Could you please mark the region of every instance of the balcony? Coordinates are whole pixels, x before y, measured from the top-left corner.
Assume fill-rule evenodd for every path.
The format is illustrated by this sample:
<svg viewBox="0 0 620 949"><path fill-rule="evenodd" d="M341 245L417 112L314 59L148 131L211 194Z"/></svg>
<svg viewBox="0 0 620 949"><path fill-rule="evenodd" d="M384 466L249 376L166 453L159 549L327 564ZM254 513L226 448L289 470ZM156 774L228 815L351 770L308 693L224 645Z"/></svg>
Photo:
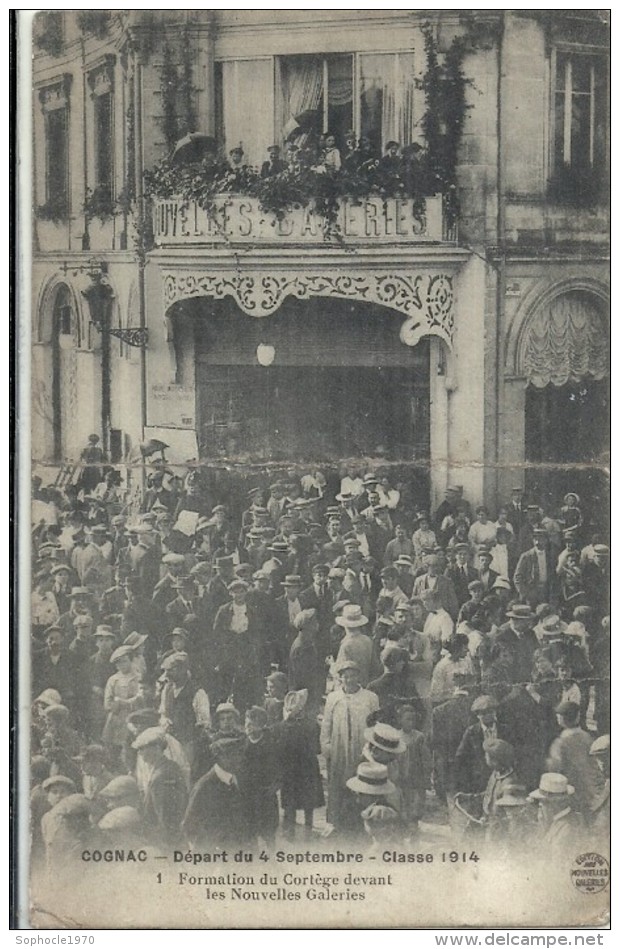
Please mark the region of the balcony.
<svg viewBox="0 0 620 949"><path fill-rule="evenodd" d="M328 228L326 220L317 210L313 202L304 207L295 207L280 217L261 209L258 199L234 194L217 195L208 211L193 202L178 198L154 198L153 221L155 247L178 247L190 245L212 245L220 247L257 244L282 246L303 245L340 246L344 245L427 244L445 242L455 244L457 227L447 225L442 196L438 194L423 199L423 211L415 199L404 197L382 197L344 198L339 200L336 220Z"/></svg>

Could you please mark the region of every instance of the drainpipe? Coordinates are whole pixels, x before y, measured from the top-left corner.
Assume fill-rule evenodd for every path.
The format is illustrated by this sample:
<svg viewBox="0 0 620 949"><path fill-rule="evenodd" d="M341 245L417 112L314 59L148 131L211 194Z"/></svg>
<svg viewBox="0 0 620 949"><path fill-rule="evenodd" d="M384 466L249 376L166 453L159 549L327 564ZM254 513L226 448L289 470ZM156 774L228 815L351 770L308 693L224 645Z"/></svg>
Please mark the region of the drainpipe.
<svg viewBox="0 0 620 949"><path fill-rule="evenodd" d="M501 455L501 408L503 401L503 332L505 323L506 273L506 253L505 249L506 233L505 160L503 141L503 93L504 43L506 11L502 10L500 14L500 24L497 48L497 174L496 182L497 192L497 217L496 221L498 254L496 270L495 387L494 472L494 490L497 500Z"/></svg>
<svg viewBox="0 0 620 949"><path fill-rule="evenodd" d="M139 52L134 59L134 104L135 126L135 157L136 201L141 224L144 229L146 207L144 198L143 179L144 164L143 157L143 123L142 100L142 67ZM147 421L147 385L146 362L146 347L140 347L141 401L141 440L144 441ZM138 278L139 300L139 324L141 329L146 328L145 261L141 257L139 263Z"/></svg>

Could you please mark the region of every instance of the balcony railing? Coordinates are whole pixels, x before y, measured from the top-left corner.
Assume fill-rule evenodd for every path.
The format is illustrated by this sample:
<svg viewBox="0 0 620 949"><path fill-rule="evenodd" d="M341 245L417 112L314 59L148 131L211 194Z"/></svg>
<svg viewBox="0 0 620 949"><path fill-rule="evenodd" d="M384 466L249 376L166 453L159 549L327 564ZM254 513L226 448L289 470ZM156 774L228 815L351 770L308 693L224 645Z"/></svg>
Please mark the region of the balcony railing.
<svg viewBox="0 0 620 949"><path fill-rule="evenodd" d="M314 244L324 245L353 244L412 244L456 241L456 228L446 226L442 195L426 197L423 214L412 198L345 198L340 200L336 226L326 230L326 222L312 204L292 209L280 219L274 214L263 211L256 198L227 194L216 197L210 211L179 198L155 199L153 215L154 242L156 246L217 245L262 243L279 245Z"/></svg>

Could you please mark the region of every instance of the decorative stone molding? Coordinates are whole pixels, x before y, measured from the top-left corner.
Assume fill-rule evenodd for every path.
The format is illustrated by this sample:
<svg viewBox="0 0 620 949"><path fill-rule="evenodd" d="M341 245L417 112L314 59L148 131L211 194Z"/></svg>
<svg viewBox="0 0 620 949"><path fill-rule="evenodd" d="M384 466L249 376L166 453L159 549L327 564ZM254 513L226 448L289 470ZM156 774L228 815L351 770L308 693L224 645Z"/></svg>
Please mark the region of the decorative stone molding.
<svg viewBox="0 0 620 949"><path fill-rule="evenodd" d="M69 97L72 80L72 75L68 73L64 73L58 80L39 89L38 95L42 108L45 113L68 107L69 103Z"/></svg>
<svg viewBox="0 0 620 949"><path fill-rule="evenodd" d="M95 66L88 72L87 79L93 97L106 94L112 92L114 88L114 70L116 59L115 55L109 54L104 57L102 61Z"/></svg>
<svg viewBox="0 0 620 949"><path fill-rule="evenodd" d="M242 311L248 315L260 318L274 314L288 295L304 300L314 296L366 301L395 309L406 317L401 330L401 339L406 345L413 346L426 334L443 338L451 347L454 333L454 297L452 276L445 273L389 273L326 271L314 274L287 272L270 272L254 272L242 276L228 271L214 273L178 271L163 273L164 311L180 300L198 297L222 298L232 296Z"/></svg>

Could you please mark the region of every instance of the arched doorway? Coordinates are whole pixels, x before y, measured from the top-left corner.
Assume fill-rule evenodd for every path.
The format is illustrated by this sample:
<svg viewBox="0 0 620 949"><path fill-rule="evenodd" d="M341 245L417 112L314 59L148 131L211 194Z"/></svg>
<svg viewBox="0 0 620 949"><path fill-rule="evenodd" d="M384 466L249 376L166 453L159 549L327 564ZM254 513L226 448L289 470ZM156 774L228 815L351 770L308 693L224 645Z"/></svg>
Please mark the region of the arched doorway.
<svg viewBox="0 0 620 949"><path fill-rule="evenodd" d="M52 346L52 404L53 426L53 451L54 459L60 461L75 456L76 447L75 441L77 402L77 350L80 344L79 325L69 287L62 283L57 289L52 310L51 342Z"/></svg>
<svg viewBox="0 0 620 949"><path fill-rule="evenodd" d="M605 469L608 460L610 413L609 339L605 314L599 300L585 290L575 290L556 297L536 312L525 332L522 345L522 369L527 382L525 405L525 460L530 464L526 471L526 488L529 495L538 499L545 507L553 509L568 490L578 491L593 520L605 520L608 504L609 485Z"/></svg>

